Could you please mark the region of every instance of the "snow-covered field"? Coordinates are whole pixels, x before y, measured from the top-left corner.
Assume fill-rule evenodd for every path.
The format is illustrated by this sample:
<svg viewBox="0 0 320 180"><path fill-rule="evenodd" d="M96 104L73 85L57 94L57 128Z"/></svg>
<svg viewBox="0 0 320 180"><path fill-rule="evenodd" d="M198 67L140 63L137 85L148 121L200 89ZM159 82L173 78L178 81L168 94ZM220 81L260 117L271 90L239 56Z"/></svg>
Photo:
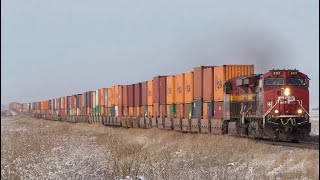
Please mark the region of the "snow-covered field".
<svg viewBox="0 0 320 180"><path fill-rule="evenodd" d="M319 110L314 110L310 111L311 129L311 135L319 135Z"/></svg>
<svg viewBox="0 0 320 180"><path fill-rule="evenodd" d="M319 179L319 150L311 150L274 146L241 138L203 134L194 135L156 129L138 129L111 128L98 124L72 123L48 121L23 117L8 117L4 120L1 116L1 179L113 179L117 177L132 176L139 176L145 179L295 179Z"/></svg>

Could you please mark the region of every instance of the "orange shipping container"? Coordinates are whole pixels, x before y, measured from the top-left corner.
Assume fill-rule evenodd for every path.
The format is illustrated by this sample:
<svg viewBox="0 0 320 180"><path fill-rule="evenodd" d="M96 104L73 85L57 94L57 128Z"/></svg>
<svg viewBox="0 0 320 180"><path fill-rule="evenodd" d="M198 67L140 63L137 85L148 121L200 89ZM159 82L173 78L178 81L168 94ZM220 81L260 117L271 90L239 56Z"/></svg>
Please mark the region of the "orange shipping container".
<svg viewBox="0 0 320 180"><path fill-rule="evenodd" d="M193 102L194 96L194 89L193 85L194 81L193 80L194 76L193 72L188 72L190 73L185 73L185 87L184 85L185 90L184 95L185 93L184 98L185 96L184 101L185 103L189 103Z"/></svg>
<svg viewBox="0 0 320 180"><path fill-rule="evenodd" d="M129 116L134 116L134 107L129 107Z"/></svg>
<svg viewBox="0 0 320 180"><path fill-rule="evenodd" d="M152 118L154 116L153 111L153 106L151 105L149 106L148 107L148 112L147 116L150 118Z"/></svg>
<svg viewBox="0 0 320 180"><path fill-rule="evenodd" d="M175 88L176 88L175 93L175 100L177 104L184 103L184 92L185 74L183 73L184 74L176 75L176 81L175 79L176 83Z"/></svg>
<svg viewBox="0 0 320 180"><path fill-rule="evenodd" d="M99 102L100 100L100 104L103 108L105 105L105 92L106 88L101 88L100 91L100 95Z"/></svg>
<svg viewBox="0 0 320 180"><path fill-rule="evenodd" d="M149 80L147 83L147 102L148 106L152 106L153 104L153 80Z"/></svg>
<svg viewBox="0 0 320 180"><path fill-rule="evenodd" d="M113 86L113 94L114 92L113 97L113 105L114 105L118 106L119 104L119 87L121 86L117 85L115 86Z"/></svg>
<svg viewBox="0 0 320 180"><path fill-rule="evenodd" d="M166 95L166 98L167 104L174 104L175 102L175 76L167 76L166 80L167 82L166 81L167 88L166 93L167 91Z"/></svg>
<svg viewBox="0 0 320 180"><path fill-rule="evenodd" d="M139 107L134 107L134 116L139 117L142 115L141 110L143 108Z"/></svg>
<svg viewBox="0 0 320 180"><path fill-rule="evenodd" d="M114 88L112 87L110 88L108 88L108 105L106 106L111 107L114 103Z"/></svg>
<svg viewBox="0 0 320 180"><path fill-rule="evenodd" d="M254 72L254 66L252 65L222 65L224 66L220 66L214 67L214 86L213 91L214 89L213 97L214 95L214 101L223 101L224 91L223 92L224 82L231 79L231 78L241 76L248 75L252 75Z"/></svg>
<svg viewBox="0 0 320 180"><path fill-rule="evenodd" d="M123 85L121 85L120 87L119 85L118 96L117 100L118 98L118 106L121 106L122 108L123 104Z"/></svg>

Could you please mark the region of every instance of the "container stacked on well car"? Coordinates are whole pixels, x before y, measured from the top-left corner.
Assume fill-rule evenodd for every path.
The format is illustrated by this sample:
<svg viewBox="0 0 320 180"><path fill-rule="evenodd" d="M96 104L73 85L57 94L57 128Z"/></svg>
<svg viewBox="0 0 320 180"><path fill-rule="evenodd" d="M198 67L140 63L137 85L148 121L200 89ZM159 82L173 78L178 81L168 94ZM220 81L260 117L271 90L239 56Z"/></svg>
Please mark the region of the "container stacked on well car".
<svg viewBox="0 0 320 180"><path fill-rule="evenodd" d="M126 85L117 85L107 88L101 88L97 90L54 99L31 103L24 105L22 109L27 108L29 112L40 118L78 122L100 123L110 126L120 126L128 128L145 128L156 127L164 129L196 133L198 132L220 134L224 132L237 134L238 120L239 117L250 117L242 115L244 108L251 107L250 111L262 111L258 114L250 113L257 116L255 120L259 121L265 113L270 114L271 118L272 103L279 102L273 98L282 98L283 94L276 94L271 90L282 88L289 86L296 92L300 91L306 93L305 97L301 97L297 95L290 97L293 103L300 103L295 98L303 99L304 102L296 105L305 117L303 123L307 123L308 117L308 107L305 102L308 97L308 84L304 82L300 83L301 78L308 78L295 71L285 71L282 78L289 78L296 80L300 80L298 84L290 84L272 85L264 84L264 78L269 80L273 78L279 78L281 74L274 74L274 70L264 75L253 75L254 71L253 65L224 65L222 66L205 66L195 67L192 72L187 72L175 75L161 76L156 76L152 80ZM239 84L238 81L249 81L253 78L255 80L254 87ZM263 98L257 99L256 96L262 97L264 92L269 93L266 100L270 105L265 103ZM295 122L292 118L298 117L302 119L301 115L295 113L293 117L290 113L290 122ZM269 133L273 134L273 126L267 124L269 128ZM282 116L278 115L274 121L280 121ZM249 125L258 129L255 125L253 121ZM233 86L227 86L226 83L231 83ZM257 109L258 105L265 109ZM257 86L261 87L258 94ZM270 78L271 74L276 77Z"/></svg>

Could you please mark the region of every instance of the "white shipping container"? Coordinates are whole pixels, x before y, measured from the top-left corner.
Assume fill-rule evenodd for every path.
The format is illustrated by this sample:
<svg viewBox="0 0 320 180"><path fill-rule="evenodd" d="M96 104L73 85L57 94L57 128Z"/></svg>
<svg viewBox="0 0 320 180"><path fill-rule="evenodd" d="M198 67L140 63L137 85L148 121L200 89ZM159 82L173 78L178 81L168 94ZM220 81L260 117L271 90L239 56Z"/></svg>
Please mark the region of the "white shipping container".
<svg viewBox="0 0 320 180"><path fill-rule="evenodd" d="M93 108L95 108L96 101L95 103L96 99L96 92L94 91L92 92L93 98L92 97L93 103Z"/></svg>
<svg viewBox="0 0 320 180"><path fill-rule="evenodd" d="M95 95L95 106L98 106L99 104L99 91L98 90L94 91L96 92Z"/></svg>

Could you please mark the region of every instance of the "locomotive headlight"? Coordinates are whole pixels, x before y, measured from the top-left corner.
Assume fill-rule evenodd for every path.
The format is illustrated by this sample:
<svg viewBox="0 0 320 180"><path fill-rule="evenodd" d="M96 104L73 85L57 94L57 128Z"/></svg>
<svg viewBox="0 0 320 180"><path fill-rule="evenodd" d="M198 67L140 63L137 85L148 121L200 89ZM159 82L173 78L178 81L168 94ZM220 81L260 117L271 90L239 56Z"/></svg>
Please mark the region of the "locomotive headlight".
<svg viewBox="0 0 320 180"><path fill-rule="evenodd" d="M297 112L299 114L301 114L303 111L300 109L298 109Z"/></svg>
<svg viewBox="0 0 320 180"><path fill-rule="evenodd" d="M285 96L289 96L290 94L290 89L289 88L285 88L284 93Z"/></svg>
<svg viewBox="0 0 320 180"><path fill-rule="evenodd" d="M273 111L277 114L279 113L279 110L277 110Z"/></svg>

